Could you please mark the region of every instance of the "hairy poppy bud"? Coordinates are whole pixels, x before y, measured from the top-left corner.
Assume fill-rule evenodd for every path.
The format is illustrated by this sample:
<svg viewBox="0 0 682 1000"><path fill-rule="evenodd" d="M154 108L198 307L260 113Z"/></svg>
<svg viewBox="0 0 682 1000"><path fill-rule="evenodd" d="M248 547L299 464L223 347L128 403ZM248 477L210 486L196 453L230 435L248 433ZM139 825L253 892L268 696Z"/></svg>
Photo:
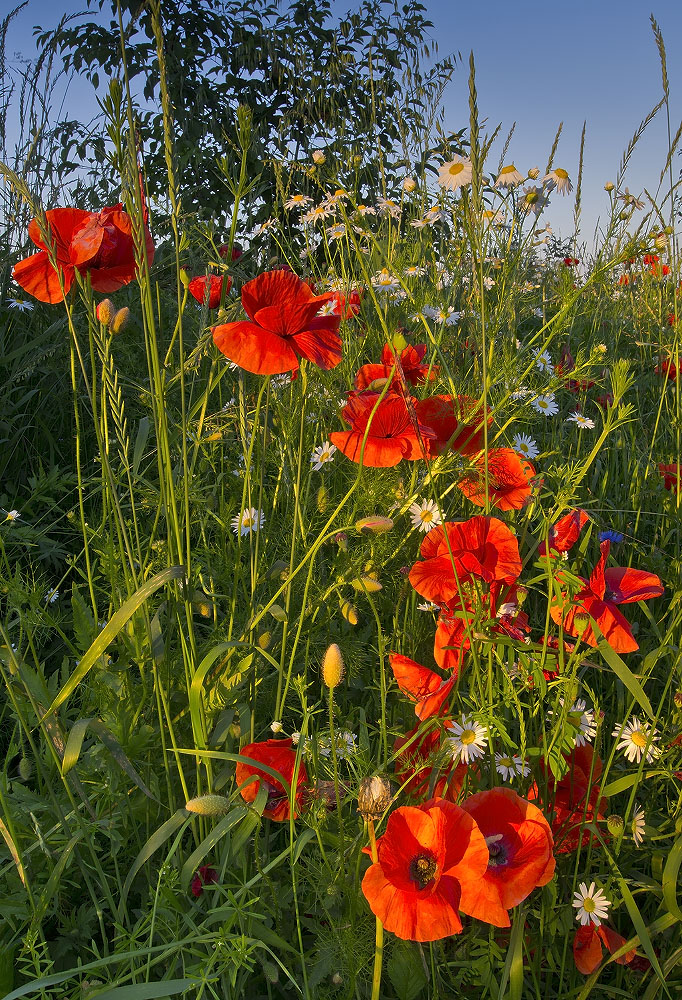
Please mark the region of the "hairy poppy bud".
<svg viewBox="0 0 682 1000"><path fill-rule="evenodd" d="M121 332L128 324L130 317L130 309L127 307L123 307L116 312L110 325L111 333L115 335Z"/></svg>
<svg viewBox="0 0 682 1000"><path fill-rule="evenodd" d="M382 586L375 577L375 575L364 575L351 581L351 585L356 591L372 593L382 590Z"/></svg>
<svg viewBox="0 0 682 1000"><path fill-rule="evenodd" d="M215 816L222 815L228 812L230 804L229 799L221 795L212 794L208 794L189 800L185 805L185 809L189 812L199 815L206 816Z"/></svg>
<svg viewBox="0 0 682 1000"><path fill-rule="evenodd" d="M337 644L333 643L328 648L325 653L322 663L322 675L325 685L332 690L338 686L343 679L345 672L345 667L341 651Z"/></svg>
<svg viewBox="0 0 682 1000"><path fill-rule="evenodd" d="M357 625L358 619L357 611L352 604L345 600L340 600L340 609L345 619L353 626Z"/></svg>
<svg viewBox="0 0 682 1000"><path fill-rule="evenodd" d="M28 781L31 777L33 770L32 762L27 757L22 757L19 762L18 769L20 778L24 782Z"/></svg>
<svg viewBox="0 0 682 1000"><path fill-rule="evenodd" d="M361 519L357 521L355 526L357 531L361 533L384 533L390 531L395 524L391 518L379 516L369 516Z"/></svg>
<svg viewBox="0 0 682 1000"><path fill-rule="evenodd" d="M116 309L113 302L110 299L106 298L96 306L96 315L99 322L106 326L110 325L116 313Z"/></svg>
<svg viewBox="0 0 682 1000"><path fill-rule="evenodd" d="M365 820L378 821L390 805L392 798L391 786L388 780L380 776L376 775L370 778L366 778L361 781L358 792L358 811Z"/></svg>

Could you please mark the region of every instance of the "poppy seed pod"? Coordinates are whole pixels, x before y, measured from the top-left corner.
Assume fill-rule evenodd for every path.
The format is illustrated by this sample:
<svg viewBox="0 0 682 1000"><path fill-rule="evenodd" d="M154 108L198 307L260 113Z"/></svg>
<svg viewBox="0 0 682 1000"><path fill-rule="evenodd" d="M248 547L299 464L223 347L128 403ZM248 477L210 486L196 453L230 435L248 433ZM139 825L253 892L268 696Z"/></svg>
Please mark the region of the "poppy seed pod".
<svg viewBox="0 0 682 1000"><path fill-rule="evenodd" d="M123 307L117 311L111 322L110 328L113 335L119 334L128 324L130 317L130 309L127 307Z"/></svg>
<svg viewBox="0 0 682 1000"><path fill-rule="evenodd" d="M99 322L106 326L110 325L116 313L116 309L113 302L109 298L105 298L96 306L96 315Z"/></svg>
<svg viewBox="0 0 682 1000"><path fill-rule="evenodd" d="M392 798L392 793L389 781L381 776L376 775L370 778L365 778L361 781L358 791L358 811L365 820L378 821L390 805Z"/></svg>
<svg viewBox="0 0 682 1000"><path fill-rule="evenodd" d="M230 801L222 795L208 794L189 800L185 805L185 809L189 812L199 815L206 816L216 816L225 814L229 809Z"/></svg>
<svg viewBox="0 0 682 1000"><path fill-rule="evenodd" d="M607 827L610 834L615 837L619 837L623 834L624 826L623 818L617 814L611 814L607 819Z"/></svg>
<svg viewBox="0 0 682 1000"><path fill-rule="evenodd" d="M325 685L331 690L335 689L341 682L345 674L345 667L341 651L339 647L336 643L332 643L325 652L322 664L322 675Z"/></svg>

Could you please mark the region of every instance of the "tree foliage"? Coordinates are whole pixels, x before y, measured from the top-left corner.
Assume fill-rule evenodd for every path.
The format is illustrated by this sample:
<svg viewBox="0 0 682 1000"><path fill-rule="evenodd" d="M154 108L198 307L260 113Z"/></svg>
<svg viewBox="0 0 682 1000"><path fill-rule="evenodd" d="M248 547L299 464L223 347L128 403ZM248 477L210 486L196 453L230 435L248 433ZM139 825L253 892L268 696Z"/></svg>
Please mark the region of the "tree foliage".
<svg viewBox="0 0 682 1000"><path fill-rule="evenodd" d="M254 223L270 216L278 185L285 190L292 180L301 191L312 151L317 147L353 166L354 180L377 192L389 188L400 165L406 165L437 113L440 95L454 68L454 59L445 59L423 72L420 60L435 53L427 38L431 25L419 0L363 0L356 9L335 20L329 0L292 0L285 9L271 0L221 0L161 0L165 68L174 122L174 146L184 213L199 219L219 219L230 211L231 197L224 181L225 164L234 163L238 105L250 108L253 122L248 168L250 177L260 176L246 207ZM127 74L140 106L137 123L150 193L160 199L168 186L162 136L159 63L149 3L121 0ZM122 74L120 33L114 0L87 0L89 8L99 7L100 17L40 35L41 44L57 48L67 68L86 75L94 85ZM64 123L63 154L69 166L88 159L96 163L101 197L116 186L112 172L103 171L105 138L86 134Z"/></svg>

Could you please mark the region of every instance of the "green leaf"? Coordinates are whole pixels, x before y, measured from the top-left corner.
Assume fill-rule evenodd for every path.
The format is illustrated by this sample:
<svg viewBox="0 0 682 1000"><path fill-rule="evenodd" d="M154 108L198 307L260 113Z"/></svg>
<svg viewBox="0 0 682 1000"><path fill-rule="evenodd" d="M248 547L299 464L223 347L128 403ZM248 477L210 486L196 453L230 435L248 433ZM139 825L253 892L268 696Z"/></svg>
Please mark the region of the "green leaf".
<svg viewBox="0 0 682 1000"><path fill-rule="evenodd" d="M71 838L65 846L42 892L34 912L30 927L30 933L37 933L50 902L58 889L62 874L76 845L83 835L82 829Z"/></svg>
<svg viewBox="0 0 682 1000"><path fill-rule="evenodd" d="M176 830L191 822L193 818L183 809L179 809L160 827L151 836L146 842L138 854L129 871L121 892L120 907L120 912L123 912L128 893L137 872L151 857L172 835Z"/></svg>
<svg viewBox="0 0 682 1000"><path fill-rule="evenodd" d="M150 419L146 416L140 419L133 452L132 467L133 476L137 477L139 470L140 462L146 446L149 435L150 425Z"/></svg>
<svg viewBox="0 0 682 1000"><path fill-rule="evenodd" d="M186 891L195 872L204 858L223 838L228 836L230 830L246 813L246 806L238 806L227 815L222 818L186 860L181 870L181 887Z"/></svg>
<svg viewBox="0 0 682 1000"><path fill-rule="evenodd" d="M603 638L599 643L598 648L602 656L630 693L634 699L652 720L654 716L651 704L640 683L625 663ZM600 634L597 624L592 621L592 626L595 633Z"/></svg>
<svg viewBox="0 0 682 1000"><path fill-rule="evenodd" d="M415 945L401 944L396 945L393 955L387 964L388 975L399 1000L415 1000L427 984L427 978L423 967L422 960Z"/></svg>
<svg viewBox="0 0 682 1000"><path fill-rule="evenodd" d="M164 998L182 993L191 988L197 988L201 980L191 979L176 979L163 982L131 985L117 987L98 994L90 989L89 993L93 1000L157 1000L157 998Z"/></svg>
<svg viewBox="0 0 682 1000"><path fill-rule="evenodd" d="M669 912L679 920L682 920L682 914L677 897L677 885L679 872L682 861L682 836L680 836L675 843L668 856L663 873L662 882L663 898Z"/></svg>
<svg viewBox="0 0 682 1000"><path fill-rule="evenodd" d="M523 933L525 925L525 914L522 907L518 907L515 913L504 967L498 993L498 1000L502 1000L505 994L507 983L510 983L509 994L510 1000L521 1000L523 989Z"/></svg>
<svg viewBox="0 0 682 1000"><path fill-rule="evenodd" d="M184 577L185 569L181 566L173 566L157 574L138 589L122 606L114 615L84 655L74 672L53 701L45 715L49 715L56 711L73 692L99 658L139 607L157 590L172 580Z"/></svg>
<svg viewBox="0 0 682 1000"><path fill-rule="evenodd" d="M200 744L203 750L206 746L206 735L204 731L204 726L201 707L201 696L204 681L208 672L217 660L225 653L240 645L238 641L229 641L218 644L202 659L192 679L189 694L189 704L193 733L196 741Z"/></svg>

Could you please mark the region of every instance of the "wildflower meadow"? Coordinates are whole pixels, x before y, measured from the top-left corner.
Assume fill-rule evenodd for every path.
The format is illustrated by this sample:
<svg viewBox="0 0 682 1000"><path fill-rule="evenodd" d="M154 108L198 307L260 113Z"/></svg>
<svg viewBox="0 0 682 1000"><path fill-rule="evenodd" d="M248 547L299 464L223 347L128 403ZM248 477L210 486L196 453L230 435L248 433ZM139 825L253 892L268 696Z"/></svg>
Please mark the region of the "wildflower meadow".
<svg viewBox="0 0 682 1000"><path fill-rule="evenodd" d="M97 34L61 36L98 77L102 117L88 172L70 173L65 135L39 129L17 158L1 163L4 220L0 248L0 741L0 993L8 1000L349 998L518 1000L682 997L682 637L679 160L663 35L651 18L662 69L660 99L606 179L610 210L594 249L579 239L584 149L565 151L559 126L552 148L516 152L510 132L498 160L490 151L505 130L479 118L475 51L451 79L467 96L470 117L456 134L445 131L437 102L448 65L420 71L407 29L424 30L418 2L395 9L405 49L367 63L362 44L377 45L380 3L334 28L339 46L352 36L357 64L338 98L312 126L300 104L270 122L273 104L235 83L232 127L203 144L190 130L198 90L181 106L171 3L150 0L136 13L116 2L106 55ZM649 195L626 188L628 161L655 115L667 118L669 138ZM289 21L268 28L269 64L254 54L253 85L285 93ZM302 0L291 6L300 44L315 44L315 17ZM551 231L552 205L573 203L576 232L562 240ZM275 11L231 3L236 26ZM198 87L199 56L188 49L187 87ZM134 83L146 69L159 86L140 97Z"/></svg>

